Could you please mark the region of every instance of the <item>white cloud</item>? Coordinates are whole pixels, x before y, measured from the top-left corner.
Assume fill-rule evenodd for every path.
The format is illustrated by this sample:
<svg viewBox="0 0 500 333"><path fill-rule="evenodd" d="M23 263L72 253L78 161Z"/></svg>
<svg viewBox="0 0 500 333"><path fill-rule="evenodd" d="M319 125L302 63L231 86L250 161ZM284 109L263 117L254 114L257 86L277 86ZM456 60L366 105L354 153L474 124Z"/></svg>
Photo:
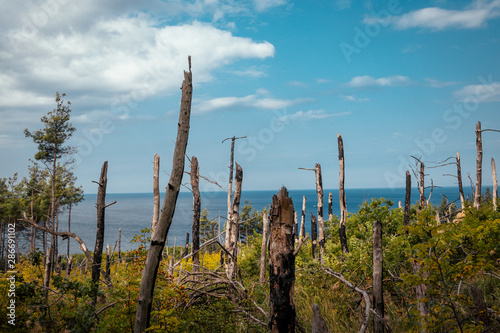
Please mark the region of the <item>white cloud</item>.
<svg viewBox="0 0 500 333"><path fill-rule="evenodd" d="M345 101L358 102L366 102L370 100L369 98L358 98L354 95L342 95L339 97L342 97Z"/></svg>
<svg viewBox="0 0 500 333"><path fill-rule="evenodd" d="M287 4L285 0L254 0L255 9L259 12L262 12L274 7L275 7Z"/></svg>
<svg viewBox="0 0 500 333"><path fill-rule="evenodd" d="M478 28L484 25L487 21L500 15L500 0L490 1L478 0L462 10L452 10L435 7L429 7L409 12L400 16L392 17L390 21L394 27L398 29L425 28L436 30L441 30L453 28L462 29L467 29Z"/></svg>
<svg viewBox="0 0 500 333"><path fill-rule="evenodd" d="M491 82L486 84L472 85L468 85L456 91L454 94L457 99L463 102L496 102L500 101L500 82Z"/></svg>
<svg viewBox="0 0 500 333"><path fill-rule="evenodd" d="M289 82L289 85L294 87L298 87L305 88L307 87L307 84L303 82L294 80L293 80Z"/></svg>
<svg viewBox="0 0 500 333"><path fill-rule="evenodd" d="M358 76L354 77L351 81L347 83L348 86L354 88L376 87L397 86L402 86L409 85L411 82L409 78L405 76L395 76L378 78L374 78L371 76L366 75L364 76Z"/></svg>
<svg viewBox="0 0 500 333"><path fill-rule="evenodd" d="M266 73L263 71L252 68L247 68L249 69L242 70L230 71L229 73L239 76L246 77L254 77L252 78L262 77L266 76Z"/></svg>
<svg viewBox="0 0 500 333"><path fill-rule="evenodd" d="M428 86L436 88L440 88L455 85L456 83L457 82L447 81L442 81L430 78L425 78L425 81Z"/></svg>
<svg viewBox="0 0 500 333"><path fill-rule="evenodd" d="M312 119L323 119L332 117L336 117L350 115L352 112L330 113L326 113L324 109L320 109L318 110L309 110L304 112L302 110L290 115L283 116L279 120L283 122L290 121L304 121Z"/></svg>
<svg viewBox="0 0 500 333"><path fill-rule="evenodd" d="M294 105L311 101L311 99L303 99L299 98L295 99L278 99L269 97L269 92L264 89L259 89L255 94L239 97L220 97L198 102L193 106L193 112L201 114L221 110L250 109L255 109L274 110L286 108Z"/></svg>

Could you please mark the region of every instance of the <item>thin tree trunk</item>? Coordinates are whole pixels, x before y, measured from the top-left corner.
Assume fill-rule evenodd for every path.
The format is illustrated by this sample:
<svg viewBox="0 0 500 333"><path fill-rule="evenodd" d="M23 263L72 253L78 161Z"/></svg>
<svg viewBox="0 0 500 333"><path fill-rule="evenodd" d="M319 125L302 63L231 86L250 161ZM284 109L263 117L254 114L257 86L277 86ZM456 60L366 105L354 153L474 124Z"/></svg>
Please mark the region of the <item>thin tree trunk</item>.
<svg viewBox="0 0 500 333"><path fill-rule="evenodd" d="M261 284L265 282L266 262L267 252L267 248L269 229L269 225L268 214L266 213L264 214L263 215L263 225L262 242L261 249L260 264L260 268L259 281Z"/></svg>
<svg viewBox="0 0 500 333"><path fill-rule="evenodd" d="M492 177L493 183L492 182L493 188L493 194L492 199L493 203L493 207L495 211L497 210L497 206L498 188L497 177L495 161L494 162L494 158L491 158Z"/></svg>
<svg viewBox="0 0 500 333"><path fill-rule="evenodd" d="M104 243L105 215L105 201L107 181L107 175L108 163L109 162L105 161L102 166L101 173L98 185L97 206L97 229L95 246L93 259L92 272L92 280L95 290L93 294L93 302L94 307L97 299L97 292L99 284L100 273L101 271L102 255Z"/></svg>
<svg viewBox="0 0 500 333"><path fill-rule="evenodd" d="M152 236L157 228L160 211L160 199L159 180L160 158L158 154L154 154L154 165L153 186L154 202L152 222L152 232L151 230Z"/></svg>
<svg viewBox="0 0 500 333"><path fill-rule="evenodd" d="M48 302L48 294L50 285L50 281L52 269L52 252L53 248L51 247L47 247L45 268L43 284L44 288L44 294L45 302Z"/></svg>
<svg viewBox="0 0 500 333"><path fill-rule="evenodd" d="M229 260L227 268L227 277L232 280L236 275L236 270L238 250L239 234L239 208L241 196L241 191L243 176L243 171L241 167L238 163L235 163L236 167L235 180L235 187L231 217L230 225L231 231L231 239L230 246L228 250L230 254Z"/></svg>
<svg viewBox="0 0 500 333"><path fill-rule="evenodd" d="M315 259L316 259L317 255L316 256L317 240L317 222L316 218L312 212L311 213L311 230L312 250L312 258Z"/></svg>
<svg viewBox="0 0 500 333"><path fill-rule="evenodd" d="M481 197L482 175L482 158L483 154L482 147L481 124L478 120L476 127L476 146L477 150L476 171L476 181L474 201L474 207L479 210L481 202Z"/></svg>
<svg viewBox="0 0 500 333"><path fill-rule="evenodd" d="M305 238L305 221L306 203L306 198L307 197L303 196L302 210L301 221L301 225L300 230L299 237L301 240L304 236Z"/></svg>
<svg viewBox="0 0 500 333"><path fill-rule="evenodd" d="M66 271L65 278L66 280L69 279L72 268L73 260L73 256L69 256L67 260Z"/></svg>
<svg viewBox="0 0 500 333"><path fill-rule="evenodd" d="M339 235L343 253L349 252L348 247L346 233L347 207L346 209L346 197L344 188L345 176L344 153L343 141L340 133L337 137L338 139L339 161L339 198L341 215L340 222Z"/></svg>
<svg viewBox="0 0 500 333"><path fill-rule="evenodd" d="M227 218L226 223L225 244L226 250L229 250L231 242L231 224L232 202L232 186L233 180L234 158L234 151L235 137L231 138L230 167L228 188L227 203Z"/></svg>
<svg viewBox="0 0 500 333"><path fill-rule="evenodd" d="M111 260L110 253L111 255L110 247L108 243L106 246L106 269L105 271L108 279L110 278L110 274Z"/></svg>
<svg viewBox="0 0 500 333"><path fill-rule="evenodd" d="M70 201L69 205L68 218L68 232L71 232L71 216L72 204ZM70 238L68 238L67 247L67 258L71 257L70 256Z"/></svg>
<svg viewBox="0 0 500 333"><path fill-rule="evenodd" d="M409 171L406 171L406 190L405 199L404 220L404 224L407 228L408 231L408 227L410 224L410 218L411 198L411 176Z"/></svg>
<svg viewBox="0 0 500 333"><path fill-rule="evenodd" d="M331 192L329 192L328 203L328 216L329 220L332 220L333 216L333 196Z"/></svg>
<svg viewBox="0 0 500 333"><path fill-rule="evenodd" d="M316 182L317 198L318 199L317 203L317 207L318 215L317 213L318 227L318 232L319 254L320 263L324 264L325 246L325 235L323 213L323 190L322 181L321 166L318 162L315 165Z"/></svg>
<svg viewBox="0 0 500 333"><path fill-rule="evenodd" d="M425 300L427 296L427 286L424 284L420 284L415 287L416 296L417 300L417 310L419 311L420 315L422 321L424 321L428 313L428 306L426 300ZM421 271L421 265L416 261L418 260L414 260L411 262L413 273L416 274L422 274ZM425 329L422 329L421 332L425 332Z"/></svg>
<svg viewBox="0 0 500 333"><path fill-rule="evenodd" d="M32 225L31 227L31 238L30 253L33 253L35 250L36 246L35 241L36 243L36 230ZM31 199L30 207L31 209L31 220L34 224L34 191L32 188Z"/></svg>
<svg viewBox="0 0 500 333"><path fill-rule="evenodd" d="M186 256L188 255L189 241L189 232L186 232L186 240L184 250L182 253L181 258Z"/></svg>
<svg viewBox="0 0 500 333"><path fill-rule="evenodd" d="M165 242L173 217L184 170L184 163L186 148L188 140L192 93L192 83L191 62L189 56L189 72L184 72L184 81L182 85L182 97L179 117L178 130L173 159L171 176L167 188L158 226L152 238L142 277L136 313L134 333L143 333L149 325L151 308L156 278Z"/></svg>
<svg viewBox="0 0 500 333"><path fill-rule="evenodd" d="M462 211L465 207L465 203L463 187L462 182L461 167L460 154L458 150L457 152L456 162L457 164L457 173L459 192L461 205Z"/></svg>
<svg viewBox="0 0 500 333"><path fill-rule="evenodd" d="M118 237L118 263L121 263L122 258L121 255L121 228L119 228Z"/></svg>
<svg viewBox="0 0 500 333"><path fill-rule="evenodd" d="M295 332L295 324L296 316L294 300L295 264L293 230L293 219L294 211L292 199L288 195L287 188L283 187L278 194L273 196L270 212L270 243L269 247L270 255L270 322L269 326L272 333Z"/></svg>
<svg viewBox="0 0 500 333"><path fill-rule="evenodd" d="M379 220L375 220L373 227L373 301L374 309L378 316L374 316L374 333L384 333L384 311L383 288L383 263L382 240L382 224Z"/></svg>
<svg viewBox="0 0 500 333"><path fill-rule="evenodd" d="M294 226L293 230L295 242L298 242L299 238L298 223L297 212L294 212Z"/></svg>
<svg viewBox="0 0 500 333"><path fill-rule="evenodd" d="M425 202L426 203L424 190L425 180L424 181L425 173L424 174L425 166L424 164L421 160L420 163L420 185L419 189L420 197L420 207L422 210L425 206Z"/></svg>
<svg viewBox="0 0 500 333"><path fill-rule="evenodd" d="M56 258L56 260L55 271L57 276L60 276L61 272L61 259L62 259L60 254L58 254Z"/></svg>
<svg viewBox="0 0 500 333"><path fill-rule="evenodd" d="M199 243L200 215L201 203L199 187L199 167L197 158L194 155L191 160L191 170L190 174L191 180L191 185L193 193L193 215L192 234L192 238L193 268L193 272L198 272L198 267L200 262L199 257Z"/></svg>

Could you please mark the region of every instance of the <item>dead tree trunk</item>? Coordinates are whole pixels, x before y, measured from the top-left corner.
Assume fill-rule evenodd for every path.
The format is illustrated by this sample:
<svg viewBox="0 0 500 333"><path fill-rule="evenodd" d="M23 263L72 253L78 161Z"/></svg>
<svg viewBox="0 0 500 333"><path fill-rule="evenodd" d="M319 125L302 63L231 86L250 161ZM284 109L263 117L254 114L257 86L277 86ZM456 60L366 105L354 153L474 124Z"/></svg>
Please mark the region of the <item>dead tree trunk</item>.
<svg viewBox="0 0 500 333"><path fill-rule="evenodd" d="M426 299L427 295L427 286L424 284L420 284L415 287L415 291L417 300L417 310L419 311L422 322L426 317L428 313L428 305L425 299ZM421 269L422 268L420 264L419 264L417 260L413 260L411 263L413 272L415 274L422 274ZM426 330L422 330L423 333Z"/></svg>
<svg viewBox="0 0 500 333"><path fill-rule="evenodd" d="M333 216L333 196L331 192L329 192L328 203L328 216L329 220L332 220Z"/></svg>
<svg viewBox="0 0 500 333"><path fill-rule="evenodd" d="M97 229L95 246L93 259L92 272L92 281L95 289L93 295L93 304L95 305L97 297L97 291L99 283L100 274L101 270L102 256L104 240L105 218L105 208L106 206L105 201L107 181L107 175L108 163L109 162L105 161L102 166L100 178L98 184L97 207Z"/></svg>
<svg viewBox="0 0 500 333"><path fill-rule="evenodd" d="M186 232L186 240L183 252L182 251L181 258L182 258L188 255L189 241L189 232Z"/></svg>
<svg viewBox="0 0 500 333"><path fill-rule="evenodd" d="M293 237L293 217L294 211L292 199L288 195L287 188L283 187L278 194L273 196L270 212L270 243L269 247L270 255L270 321L269 325L271 333L295 332L295 323L296 315L293 295L294 291L295 273L294 238Z"/></svg>
<svg viewBox="0 0 500 333"><path fill-rule="evenodd" d="M306 198L307 197L303 196L302 210L301 221L301 225L299 234L299 238L302 239L304 236L305 238L305 221L306 203Z"/></svg>
<svg viewBox="0 0 500 333"><path fill-rule="evenodd" d="M315 165L316 182L317 198L318 199L317 203L317 207L318 215L317 213L318 227L318 232L319 254L320 263L324 263L325 241L324 221L323 216L323 190L322 181L321 166L318 162Z"/></svg>
<svg viewBox="0 0 500 333"><path fill-rule="evenodd" d="M478 120L476 127L476 146L477 150L476 171L476 181L474 201L474 207L477 209L480 209L481 199L482 173L482 154L483 156L482 147L481 124Z"/></svg>
<svg viewBox="0 0 500 333"><path fill-rule="evenodd" d="M71 201L69 205L68 218L68 232L71 232L71 216L72 204ZM70 239L72 238L68 238L67 247L67 258L69 258L70 248Z"/></svg>
<svg viewBox="0 0 500 333"><path fill-rule="evenodd" d="M294 225L293 230L295 242L298 242L299 240L298 222L297 216L297 212L294 212Z"/></svg>
<svg viewBox="0 0 500 333"><path fill-rule="evenodd" d="M72 269L73 260L73 256L69 256L67 260L66 270L65 279L69 279L70 274Z"/></svg>
<svg viewBox="0 0 500 333"><path fill-rule="evenodd" d="M312 250L312 258L315 259L316 259L317 238L317 222L316 218L312 212L311 213L311 230Z"/></svg>
<svg viewBox="0 0 500 333"><path fill-rule="evenodd" d="M150 315L156 278L165 242L173 217L184 170L184 162L189 133L189 126L191 109L192 91L192 83L191 62L189 56L189 72L184 72L184 80L182 86L182 94L179 117L177 137L174 152L171 176L167 187L162 210L160 216L158 226L152 238L142 277L136 313L134 333L143 333L149 325Z"/></svg>
<svg viewBox="0 0 500 333"><path fill-rule="evenodd" d="M340 132L337 137L338 139L339 161L339 199L341 216L340 221L339 235L343 253L349 252L348 247L346 233L347 207L346 209L346 197L344 188L345 176L344 153L343 140Z"/></svg>
<svg viewBox="0 0 500 333"><path fill-rule="evenodd" d="M44 288L44 294L45 302L48 302L48 295L50 283L51 274L52 270L52 247L47 247L46 258L45 268L43 284Z"/></svg>
<svg viewBox="0 0 500 333"><path fill-rule="evenodd" d="M197 157L193 156L191 160L191 170L190 174L191 180L191 185L193 193L193 213L192 236L192 242L193 264L193 272L198 272L199 260L199 240L200 218L201 201L200 197L199 184L199 169Z"/></svg>
<svg viewBox="0 0 500 333"><path fill-rule="evenodd" d="M159 180L160 158L158 154L154 154L154 167L153 184L154 202L152 222L151 233L153 235L157 227L160 211L160 199Z"/></svg>
<svg viewBox="0 0 500 333"><path fill-rule="evenodd" d="M458 183L460 198L461 205L462 211L465 207L465 203L463 187L462 182L461 167L460 154L458 150L457 153L456 161L457 165L457 173Z"/></svg>
<svg viewBox="0 0 500 333"><path fill-rule="evenodd" d="M493 207L495 211L497 210L497 206L498 188L497 177L495 161L494 162L494 158L491 158L492 178L493 184L492 182L493 188L493 193L492 199L493 203Z"/></svg>
<svg viewBox="0 0 500 333"><path fill-rule="evenodd" d="M120 264L122 259L121 254L121 228L119 228L118 237L118 263Z"/></svg>
<svg viewBox="0 0 500 333"><path fill-rule="evenodd" d="M229 260L227 267L227 277L231 279L235 278L236 274L236 270L238 250L238 244L240 236L239 233L239 207L241 196L241 189L243 176L243 172L241 166L235 163L236 167L235 180L235 188L232 208L230 226L230 233L231 237L230 244L228 251L230 255Z"/></svg>
<svg viewBox="0 0 500 333"><path fill-rule="evenodd" d="M425 201L424 184L424 179L425 175L424 173L425 167L423 162L421 160L420 162L420 185L419 189L420 197L420 207L422 210L425 206L426 200Z"/></svg>
<svg viewBox="0 0 500 333"><path fill-rule="evenodd" d="M377 315L374 318L374 333L384 333L384 311L383 288L383 263L382 240L382 224L379 220L375 220L373 227L373 299L374 309Z"/></svg>
<svg viewBox="0 0 500 333"><path fill-rule="evenodd" d="M61 262L62 258L61 254L59 254L56 256L56 260L55 271L57 276L60 276L61 272Z"/></svg>
<svg viewBox="0 0 500 333"><path fill-rule="evenodd" d="M408 227L410 223L410 218L411 198L411 176L409 171L406 171L406 188L405 201L404 220L404 224L408 229Z"/></svg>
<svg viewBox="0 0 500 333"><path fill-rule="evenodd" d="M230 163L229 170L230 168L229 177L228 189L227 202L227 214L226 225L225 242L225 246L226 250L229 250L231 242L231 224L232 202L232 186L233 180L234 158L234 153L235 137L231 138L231 144Z"/></svg>
<svg viewBox="0 0 500 333"><path fill-rule="evenodd" d="M107 279L111 278L110 277L111 258L111 252L109 244L107 244L106 249L106 267L105 272L106 270Z"/></svg>
<svg viewBox="0 0 500 333"><path fill-rule="evenodd" d="M265 280L267 249L267 243L269 231L269 225L268 214L264 212L263 217L263 224L262 243L261 247L260 266L259 282L263 284Z"/></svg>

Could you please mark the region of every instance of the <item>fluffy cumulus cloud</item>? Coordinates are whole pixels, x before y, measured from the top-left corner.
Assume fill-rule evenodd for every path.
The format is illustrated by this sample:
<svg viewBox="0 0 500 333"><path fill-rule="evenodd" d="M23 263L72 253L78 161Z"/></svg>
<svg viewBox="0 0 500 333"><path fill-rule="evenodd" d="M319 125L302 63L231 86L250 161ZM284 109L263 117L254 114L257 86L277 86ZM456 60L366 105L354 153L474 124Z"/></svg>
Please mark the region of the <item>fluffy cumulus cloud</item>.
<svg viewBox="0 0 500 333"><path fill-rule="evenodd" d="M0 14L0 74L0 114L5 120L12 110L33 109L52 103L55 91L71 92L71 102L88 110L103 108L109 109L120 103L136 102L155 96L177 92L183 78L182 70L188 67L187 56L191 54L193 71L196 75L196 85L210 81L217 70L240 59L263 59L274 56L275 50L273 45L265 41L256 42L249 38L238 37L230 31L222 29L213 22L223 20L227 15L245 10L236 6L221 5L216 1L195 1L188 4L176 1L159 1L153 0L142 2L109 0L104 3L95 1L71 2L67 0L48 0L26 6L18 2L9 2ZM213 15L211 23L203 23L196 19L207 8ZM195 17L189 23L175 24L175 16L188 14ZM242 75L263 77L264 73L253 70L247 73L243 68ZM85 122L92 117L90 110L88 115L82 115L80 121Z"/></svg>
<svg viewBox="0 0 500 333"><path fill-rule="evenodd" d="M371 76L366 75L364 76L357 76L351 79L351 81L347 83L347 86L354 88L380 87L397 86L405 86L410 84L411 82L409 78L405 76L394 76L378 78L375 78Z"/></svg>
<svg viewBox="0 0 500 333"><path fill-rule="evenodd" d="M441 30L454 28L461 29L467 29L478 28L484 25L487 21L500 15L500 0L495 0L491 1L477 0L467 7L461 10L444 9L437 7L429 7L409 12L400 16L394 16L389 20L396 29L425 28L436 30Z"/></svg>
<svg viewBox="0 0 500 333"><path fill-rule="evenodd" d="M254 0L255 9L259 12L262 12L270 8L285 5L287 1L283 0Z"/></svg>
<svg viewBox="0 0 500 333"><path fill-rule="evenodd" d="M463 102L470 102L474 103L481 102L496 102L500 101L500 82L485 82L481 84L472 85L468 85L454 92L454 94L457 99Z"/></svg>

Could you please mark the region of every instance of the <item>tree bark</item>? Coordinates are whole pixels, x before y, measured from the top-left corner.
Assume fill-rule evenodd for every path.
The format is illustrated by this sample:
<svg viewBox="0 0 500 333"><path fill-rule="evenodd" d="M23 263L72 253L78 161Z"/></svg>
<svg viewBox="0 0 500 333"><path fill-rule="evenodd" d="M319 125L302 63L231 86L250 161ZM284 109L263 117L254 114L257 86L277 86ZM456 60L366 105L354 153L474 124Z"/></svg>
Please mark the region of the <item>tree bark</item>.
<svg viewBox="0 0 500 333"><path fill-rule="evenodd" d="M312 333L330 333L329 329L324 319L321 314L319 306L315 303L313 303L312 306L313 316L312 329Z"/></svg>
<svg viewBox="0 0 500 333"><path fill-rule="evenodd" d="M137 307L134 331L135 333L144 332L149 325L151 308L156 278L167 234L171 225L184 170L184 161L189 132L189 125L191 109L192 93L192 78L190 56L189 59L189 72L184 72L184 80L182 86L182 97L181 101L177 137L174 152L171 176L167 187L162 210L160 216L158 226L152 238L142 277Z"/></svg>
<svg viewBox="0 0 500 333"><path fill-rule="evenodd" d="M226 250L229 250L231 242L231 224L232 202L232 186L233 180L234 158L234 151L235 139L234 135L231 139L230 165L229 168L230 169L229 176L228 190L227 203L227 218L226 223L225 244Z"/></svg>
<svg viewBox="0 0 500 333"><path fill-rule="evenodd" d="M67 260L66 270L65 279L69 279L70 274L72 269L73 260L73 256L69 256Z"/></svg>
<svg viewBox="0 0 500 333"><path fill-rule="evenodd" d="M481 124L478 120L476 127L476 146L477 150L476 171L476 182L474 200L474 207L479 210L481 203L481 197L482 175L482 158L483 154L482 147Z"/></svg>
<svg viewBox="0 0 500 333"><path fill-rule="evenodd" d="M417 310L419 311L422 322L426 317L428 313L428 308L427 301L426 303L425 299L427 296L427 286L424 284L420 284L415 287L416 296L417 300ZM411 263L413 272L415 274L423 274L419 271L421 271L421 265L415 260L414 259ZM425 328L420 331L425 332Z"/></svg>
<svg viewBox="0 0 500 333"><path fill-rule="evenodd" d="M68 218L68 232L71 232L71 218L72 204L70 201L69 205ZM67 247L67 258L71 257L70 256L70 239L72 238L68 238Z"/></svg>
<svg viewBox="0 0 500 333"><path fill-rule="evenodd" d="M158 154L154 154L154 165L153 186L154 202L152 222L151 233L153 235L157 227L160 211L160 199L159 180L160 158Z"/></svg>
<svg viewBox="0 0 500 333"><path fill-rule="evenodd" d="M378 316L374 316L374 333L384 333L384 311L383 288L383 263L382 240L382 224L379 220L375 220L373 227L373 299L374 309Z"/></svg>
<svg viewBox="0 0 500 333"><path fill-rule="evenodd" d="M105 273L106 271L107 279L111 278L110 277L110 273L111 261L111 256L110 258L111 253L109 244L107 244L106 249L106 268Z"/></svg>
<svg viewBox="0 0 500 333"><path fill-rule="evenodd" d="M344 188L345 176L344 153L343 140L340 132L337 137L338 139L339 161L339 199L341 216L340 221L339 235L343 253L349 252L348 247L346 233L347 207L346 209L346 197Z"/></svg>
<svg viewBox="0 0 500 333"><path fill-rule="evenodd" d="M186 239L184 249L182 253L181 258L186 256L188 255L189 241L189 232L186 232Z"/></svg>
<svg viewBox="0 0 500 333"><path fill-rule="evenodd" d="M316 259L317 255L316 256L317 240L317 222L316 218L312 212L311 213L311 230L312 250L312 258L315 259Z"/></svg>
<svg viewBox="0 0 500 333"><path fill-rule="evenodd" d="M299 238L302 239L304 236L305 238L305 221L306 203L306 198L307 197L303 196L302 210L301 221L301 225L299 234Z"/></svg>
<svg viewBox="0 0 500 333"><path fill-rule="evenodd" d="M332 220L333 216L333 196L331 192L329 192L328 203L328 216L329 220Z"/></svg>
<svg viewBox="0 0 500 333"><path fill-rule="evenodd" d="M494 158L491 158L492 178L493 184L492 182L493 188L493 193L492 199L493 203L493 207L495 211L497 210L497 206L498 190L497 175L496 171L496 167L495 163Z"/></svg>
<svg viewBox="0 0 500 333"><path fill-rule="evenodd" d="M483 332L492 332L491 327L492 322L488 312L487 306L485 302L484 295L480 287L475 287L473 284L471 287L471 292L473 300L475 307L475 314L481 322L483 322L485 329Z"/></svg>
<svg viewBox="0 0 500 333"><path fill-rule="evenodd" d="M201 201L200 197L199 184L199 167L197 158L194 155L191 160L191 170L190 174L191 180L191 185L193 193L193 212L192 235L192 242L193 264L193 272L198 272L199 260L199 240L200 218Z"/></svg>
<svg viewBox="0 0 500 333"><path fill-rule="evenodd" d="M407 228L408 227L410 223L410 218L411 198L411 176L409 171L406 171L406 188L405 201L404 220L404 224Z"/></svg>
<svg viewBox="0 0 500 333"><path fill-rule="evenodd" d="M105 161L102 166L101 173L98 185L97 206L97 229L95 246L93 259L92 272L92 281L94 285L96 290L93 294L93 304L95 305L97 298L97 291L99 283L100 273L101 271L102 255L104 243L105 217L105 201L107 181L107 175L108 163L109 162Z"/></svg>
<svg viewBox="0 0 500 333"><path fill-rule="evenodd" d="M296 315L293 295L294 291L295 273L295 264L293 230L293 217L294 213L293 202L291 198L289 198L287 190L283 187L278 194L273 196L270 212L270 242L269 246L270 256L270 321L269 325L271 333L295 332L295 323Z"/></svg>
<svg viewBox="0 0 500 333"><path fill-rule="evenodd" d="M456 162L457 164L457 173L459 192L461 205L462 211L465 207L465 203L463 187L462 182L461 167L460 154L458 150L457 152Z"/></svg>
<svg viewBox="0 0 500 333"><path fill-rule="evenodd" d="M297 212L294 212L294 225L293 230L295 242L297 242L299 241L299 237L298 224Z"/></svg>
<svg viewBox="0 0 500 333"><path fill-rule="evenodd" d="M318 215L317 213L318 229L319 256L319 258L321 263L324 263L325 247L325 233L324 229L323 208L323 190L322 181L321 166L318 162L315 165L316 182L317 198L318 199L317 203L317 207Z"/></svg>
<svg viewBox="0 0 500 333"><path fill-rule="evenodd" d="M422 209L424 208L426 203L424 189L425 188L424 185L425 185L424 181L425 173L424 175L425 166L423 162L422 161L418 161L420 162L420 173L419 171L420 177L420 185L419 189L420 197L420 208Z"/></svg>
<svg viewBox="0 0 500 333"><path fill-rule="evenodd" d="M44 294L45 302L48 302L48 294L50 285L50 281L52 269L52 252L53 248L51 247L47 247L46 260L44 276L43 284L44 288Z"/></svg>
<svg viewBox="0 0 500 333"><path fill-rule="evenodd" d="M235 180L235 188L232 209L231 213L230 230L231 239L230 240L230 245L228 251L230 254L227 267L227 276L230 280L235 278L236 274L236 270L238 250L238 244L240 236L239 233L239 208L241 196L241 191L243 176L243 171L241 167L238 163L235 163L236 167Z"/></svg>
<svg viewBox="0 0 500 333"><path fill-rule="evenodd" d="M262 242L261 249L260 264L260 268L259 281L261 284L265 282L266 262L267 252L267 248L269 229L269 225L268 214L266 213L264 214L263 215L263 225Z"/></svg>

